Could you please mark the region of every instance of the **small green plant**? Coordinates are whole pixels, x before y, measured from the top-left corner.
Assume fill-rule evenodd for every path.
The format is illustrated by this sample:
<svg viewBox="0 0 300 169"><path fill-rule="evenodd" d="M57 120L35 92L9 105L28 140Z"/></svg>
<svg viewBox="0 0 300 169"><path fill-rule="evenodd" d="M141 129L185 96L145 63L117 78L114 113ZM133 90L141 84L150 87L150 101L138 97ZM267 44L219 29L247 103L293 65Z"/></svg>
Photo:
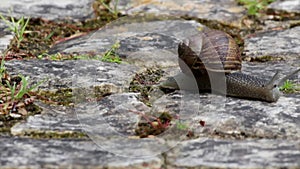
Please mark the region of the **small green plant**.
<svg viewBox="0 0 300 169"><path fill-rule="evenodd" d="M32 90L36 88L46 80L41 81L34 85L30 87L28 87L28 78L22 75L19 75L19 76L21 79L20 85L17 85L14 81L12 86L9 81L6 81L6 83L10 90L11 94L11 100L14 101L21 99L25 94L29 94Z"/></svg>
<svg viewBox="0 0 300 169"><path fill-rule="evenodd" d="M45 53L38 55L37 58L40 59L46 58L52 60L58 61L59 60L63 60L63 55L60 53L58 53L50 55L46 53Z"/></svg>
<svg viewBox="0 0 300 169"><path fill-rule="evenodd" d="M4 64L5 64L5 57L3 56L1 61L0 68L0 82L2 78L3 77L6 70L6 68Z"/></svg>
<svg viewBox="0 0 300 169"><path fill-rule="evenodd" d="M25 22L25 18L22 16L17 22L11 15L10 19L11 21L8 20L0 14L0 18L5 22L8 27L8 30L12 31L15 35L17 42L17 48L20 48L20 45L23 40L24 40L24 36L25 30L29 22L30 18L28 18Z"/></svg>
<svg viewBox="0 0 300 169"><path fill-rule="evenodd" d="M116 52L116 51L120 46L119 42L115 42L117 43L113 44L111 48L102 56L101 61L108 62L116 63L120 64L122 61L121 59Z"/></svg>
<svg viewBox="0 0 300 169"><path fill-rule="evenodd" d="M14 112L20 108L19 111L24 113L27 110L23 108L28 102L32 102L33 101L33 97L31 97L29 93L34 89L38 87L39 85L45 81L45 80L41 81L34 85L30 87L29 88L28 78L24 76L20 75L16 77L11 77L6 73L5 62L4 56L3 55L2 60L0 66L0 114L5 114L9 112ZM30 100L32 101L28 101L28 99Z"/></svg>
<svg viewBox="0 0 300 169"><path fill-rule="evenodd" d="M260 14L259 12L264 9L265 9L266 6L271 3L275 1L276 0L237 0L238 2L242 4L246 7L248 11L248 15L257 16L261 15Z"/></svg>
<svg viewBox="0 0 300 169"><path fill-rule="evenodd" d="M289 80L285 81L284 83L280 88L280 90L286 93L292 93L296 91L299 91L300 90L300 86L298 83L298 85L294 83Z"/></svg>
<svg viewBox="0 0 300 169"><path fill-rule="evenodd" d="M185 124L181 122L177 121L176 124L177 129L182 130L186 130L190 128Z"/></svg>
<svg viewBox="0 0 300 169"><path fill-rule="evenodd" d="M45 82L47 80L43 80L34 85L30 87L28 85L28 77L22 76L24 75L19 75L19 76L21 79L21 85L18 92L15 96L16 99L20 99L26 94L30 94L28 93L35 89L41 84Z"/></svg>
<svg viewBox="0 0 300 169"><path fill-rule="evenodd" d="M21 78L21 82L17 83L18 82L7 81L6 79L6 86L2 84L0 86L1 91L0 94L1 98L0 109L0 114L5 114L14 112L18 111L22 114L25 112L26 115L27 111L24 107L29 104L33 102L34 98L35 97L30 96L30 92L42 83L44 82L44 80L31 87L28 87L28 79L23 76L18 76Z"/></svg>
<svg viewBox="0 0 300 169"><path fill-rule="evenodd" d="M119 0L111 0L109 1L112 2L113 1L113 7L110 7L106 0L100 0L101 4L110 12L115 16L117 17L119 12L117 7L118 3Z"/></svg>

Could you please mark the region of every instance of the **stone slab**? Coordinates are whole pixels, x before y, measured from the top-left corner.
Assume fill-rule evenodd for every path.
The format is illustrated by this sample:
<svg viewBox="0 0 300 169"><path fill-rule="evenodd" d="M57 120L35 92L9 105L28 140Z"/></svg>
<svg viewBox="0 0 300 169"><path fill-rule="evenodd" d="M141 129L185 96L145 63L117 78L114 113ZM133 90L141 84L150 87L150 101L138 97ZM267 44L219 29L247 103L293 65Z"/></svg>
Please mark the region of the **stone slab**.
<svg viewBox="0 0 300 169"><path fill-rule="evenodd" d="M146 1L134 0L124 0L119 2L119 9L122 14L130 15L134 15L138 13L148 13L156 15L168 15L182 17L188 17L192 18L199 19L220 23L225 25L229 25L234 27L241 28L243 18L247 11L241 6L237 5L236 1L232 0L222 0L224 1L212 0L199 1L189 0L184 1L176 0L166 0L168 1L160 0L150 0Z"/></svg>
<svg viewBox="0 0 300 169"><path fill-rule="evenodd" d="M37 135L46 138L50 133L54 137L58 137L66 135L72 136L75 133L83 133L93 140L93 142L102 148L102 149L118 155L134 158L155 156L167 151L177 143L167 144L162 138L151 138L141 139L135 136L135 130L141 117L141 113L145 113L149 111L149 107L148 107L137 99L137 94L133 93L126 93L122 94L115 94L108 96L97 102L75 103L74 108L58 107L38 104L44 111L39 115L30 116L27 120L17 124L11 128L11 132L13 135L24 136L29 136L33 137Z"/></svg>
<svg viewBox="0 0 300 169"><path fill-rule="evenodd" d="M9 61L5 63L8 71L11 75L20 75L27 76L31 79L28 81L32 84L36 84L41 81L45 80L47 81L43 83L37 88L48 90L54 89L69 88L86 88L94 86L104 86L101 90L105 93L113 93L120 92L128 88L131 80L139 69L134 66L126 64L122 64L102 62L97 60L72 60L62 61L40 60L23 60L21 61Z"/></svg>
<svg viewBox="0 0 300 169"><path fill-rule="evenodd" d="M7 27L6 23L1 20L0 21L0 55L7 49L14 36L12 33L7 30L6 31Z"/></svg>
<svg viewBox="0 0 300 169"><path fill-rule="evenodd" d="M288 141L286 140L269 140L265 139L259 140L246 140L238 141L203 138L200 138L196 140L182 142L179 146L173 149L172 152L168 152L167 157L168 168L193 168L197 169L204 168L300 168L300 144L299 140Z"/></svg>
<svg viewBox="0 0 300 169"><path fill-rule="evenodd" d="M129 136L134 134L134 130L140 118L138 114L128 112L129 110L134 111L140 111L145 112L149 111L149 108L137 99L138 95L137 93L125 93L121 94L113 94L104 98L98 102L92 103L74 102L74 106L72 107L49 105L39 101L34 103L44 110L40 114L29 116L26 121L17 124L11 128L11 133L14 135L23 135L43 133L45 134L50 133L56 133L57 135L65 133L80 132L84 133L88 132L88 128L85 130L88 124L96 130L95 124L99 124L101 129L99 129L103 137L109 137L113 133L106 132L106 124L110 125L114 129L121 133ZM73 97L77 97L75 93Z"/></svg>
<svg viewBox="0 0 300 169"><path fill-rule="evenodd" d="M80 134L83 136L85 134L79 121L73 108L69 107L59 106L50 106L41 102L37 101L34 103L43 109L41 113L36 115L30 116L24 121L18 123L11 128L11 134L21 136L36 136L40 135L46 137L49 135L54 135L58 137L64 135Z"/></svg>
<svg viewBox="0 0 300 169"><path fill-rule="evenodd" d="M256 34L252 35L245 39L245 43L244 54L248 57L255 59L266 56L274 59L279 58L287 60L290 59L299 59L300 57L300 36L299 38L300 31L300 27L298 26L293 28L280 31L273 31Z"/></svg>
<svg viewBox="0 0 300 169"><path fill-rule="evenodd" d="M82 21L93 17L93 11L92 6L93 0L67 0L63 1L55 0L10 0L1 2L0 13L6 16L12 16L18 18L23 17L40 18L48 20L71 20L76 21L80 20Z"/></svg>
<svg viewBox="0 0 300 169"><path fill-rule="evenodd" d="M280 0L282 1L276 1L272 3L268 6L268 8L276 11L281 11L289 13L296 13L300 14L300 0L282 0L284 1Z"/></svg>
<svg viewBox="0 0 300 169"><path fill-rule="evenodd" d="M51 168L87 168L92 169L131 168L139 169L146 168L160 168L163 162L161 156L156 156L145 158L132 158L119 156L101 149L100 147L90 140L70 139L35 139L29 138L7 137L1 137L0 140L2 144L0 146L0 162L1 168ZM123 151L130 151L127 147L123 147Z"/></svg>
<svg viewBox="0 0 300 169"><path fill-rule="evenodd" d="M197 33L199 28L204 26L194 21L187 21L176 18L145 16L134 16L132 17L123 17L107 25L96 32L77 38L54 45L49 51L51 53L93 53L102 55L111 48L114 43L119 42L120 44L120 48L116 50L118 55L125 59L126 62L142 67L158 67L177 66L177 46L180 41L188 37Z"/></svg>

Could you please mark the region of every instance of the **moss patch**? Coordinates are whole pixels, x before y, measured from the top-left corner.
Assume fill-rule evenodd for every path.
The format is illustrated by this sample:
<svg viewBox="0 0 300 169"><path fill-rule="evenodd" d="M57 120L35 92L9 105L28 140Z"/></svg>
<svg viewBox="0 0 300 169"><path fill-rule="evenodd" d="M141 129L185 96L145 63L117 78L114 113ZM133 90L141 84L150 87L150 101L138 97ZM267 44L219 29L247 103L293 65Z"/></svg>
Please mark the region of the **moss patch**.
<svg viewBox="0 0 300 169"><path fill-rule="evenodd" d="M55 90L41 91L37 94L36 94L39 99L47 103L52 104L68 106L72 104L73 102L73 98L72 89L59 89Z"/></svg>
<svg viewBox="0 0 300 169"><path fill-rule="evenodd" d="M44 131L46 132L40 131L30 131L32 132L27 132L21 135L24 136L25 136L38 139L55 139L72 138L88 138L88 137L85 133L72 131L67 132L67 131L62 132L56 131Z"/></svg>

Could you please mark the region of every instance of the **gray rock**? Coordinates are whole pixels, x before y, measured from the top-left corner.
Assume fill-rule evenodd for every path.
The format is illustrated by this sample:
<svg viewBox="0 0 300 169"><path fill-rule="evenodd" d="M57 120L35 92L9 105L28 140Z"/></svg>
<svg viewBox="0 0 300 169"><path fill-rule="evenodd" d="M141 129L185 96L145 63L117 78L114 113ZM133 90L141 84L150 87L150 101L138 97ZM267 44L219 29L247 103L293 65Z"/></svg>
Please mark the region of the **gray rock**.
<svg viewBox="0 0 300 169"><path fill-rule="evenodd" d="M98 102L92 103L74 102L75 107L53 106L45 104L41 102L34 102L43 109L42 113L37 115L31 116L25 121L18 124L11 128L11 133L14 135L26 135L30 133L34 134L41 133L53 132L59 134L64 133L81 132L85 131L82 124L89 125L100 132L104 132L106 127L101 124L106 123L111 126L120 133L128 135L134 135L134 130L139 119L140 115L133 112L137 112L141 111L143 112L148 111L149 108L141 102L137 100L138 94L132 93L126 93L122 94L115 94L108 96L104 98ZM94 125L99 124L101 129L96 129ZM104 138L108 135L102 133ZM95 110L91 109L95 107ZM130 113L129 111L134 111ZM76 94L73 96L76 97ZM99 119L96 117L99 116Z"/></svg>
<svg viewBox="0 0 300 169"><path fill-rule="evenodd" d="M176 0L171 0L164 2L153 0L148 1L130 0L119 1L119 9L122 14L133 15L140 13L148 13L156 15L168 15L182 17L180 16L188 17L210 21L215 22L221 23L227 25L229 25L240 28L242 24L242 19L246 11L242 6L238 6L234 0L225 0L221 1L215 0L206 0L198 1L188 0L184 1Z"/></svg>
<svg viewBox="0 0 300 169"><path fill-rule="evenodd" d="M169 150L171 145L172 146L176 145L176 143L168 144L162 138L144 139L140 139L135 136L135 130L142 114L148 112L150 109L141 102L137 100L137 94L131 93L126 93L122 94L115 94L108 96L97 102L76 103L74 108L64 108L39 104L43 110L42 114L29 117L26 121L17 124L11 128L11 134L20 136L29 135L36 135L47 136L48 133L58 137L65 134L72 134L80 132L86 133L93 141L96 144L106 151L123 156L130 157L144 157L155 156Z"/></svg>
<svg viewBox="0 0 300 169"><path fill-rule="evenodd" d="M52 47L49 52L52 53L88 53L92 52L103 55L107 50L111 48L114 43L119 42L121 47L116 51L121 57L126 59L126 62L143 67L158 67L177 66L177 45L180 40L197 33L197 28L203 26L195 21L187 21L169 18L165 18L149 17L140 17L123 17L109 24L103 28L93 33L74 39L60 43Z"/></svg>
<svg viewBox="0 0 300 169"><path fill-rule="evenodd" d="M299 23L299 21L297 20L291 20L293 19L287 20L277 20L275 19L276 15L269 15L268 14L269 18L264 20L262 25L260 26L259 31L262 32L276 30L282 30L289 29L293 27Z"/></svg>
<svg viewBox="0 0 300 169"><path fill-rule="evenodd" d="M39 0L11 0L9 1L5 1L1 2L0 13L7 16L12 16L18 18L23 17L40 18L50 20L63 20L65 19L77 21L78 20L84 20L92 18L93 14L92 3L95 1L91 0L71 0L61 1Z"/></svg>
<svg viewBox="0 0 300 169"><path fill-rule="evenodd" d="M95 60L75 60L61 61L39 60L25 60L21 61L10 61L5 64L10 74L14 75L18 75L29 76L30 78L29 82L32 84L37 84L37 83L46 79L46 82L42 83L38 88L48 90L52 89L69 88L87 88L95 86L100 86L99 90L105 94L114 93L123 91L128 88L130 82L138 68L134 66L126 64L107 63Z"/></svg>
<svg viewBox="0 0 300 169"><path fill-rule="evenodd" d="M271 9L277 11L281 11L291 13L296 13L300 14L300 0L279 0L281 1L276 1L272 3L268 6L268 9Z"/></svg>
<svg viewBox="0 0 300 169"><path fill-rule="evenodd" d="M243 140L239 141L235 140L224 140L204 138L200 138L196 140L188 141L184 142L167 154L167 162L170 168L196 168L194 169L203 168L299 168L300 164L300 144L299 140L269 140L265 139L259 140Z"/></svg>
<svg viewBox="0 0 300 169"><path fill-rule="evenodd" d="M12 33L7 30L5 29L7 29L7 25L1 20L0 21L0 55L5 51L10 44L10 43L14 36Z"/></svg>
<svg viewBox="0 0 300 169"><path fill-rule="evenodd" d="M248 57L259 60L259 58L267 56L267 57L271 57L274 59L278 58L287 59L299 59L300 57L300 40L299 36L300 32L300 26L281 31L274 31L257 34L253 36L251 36L245 39L245 43L244 54Z"/></svg>
<svg viewBox="0 0 300 169"><path fill-rule="evenodd" d="M11 128L11 134L21 136L31 136L40 135L46 137L49 135L53 135L58 137L65 135L72 135L79 134L84 135L84 132L73 108L69 107L57 106L50 106L37 101L34 103L43 109L42 114L33 115L28 117L25 121L18 123Z"/></svg>
<svg viewBox="0 0 300 169"><path fill-rule="evenodd" d="M146 167L149 168L160 168L163 162L161 156L154 156L146 158L136 158L124 157L116 155L107 151L103 150L93 142L89 140L71 139L64 139L60 140L54 139L49 140L47 139L38 139L9 137L0 137L1 144L0 147L1 152L0 157L0 164L2 168L88 168L92 169L97 168L132 168L141 169ZM122 151L132 151L133 147L123 147ZM151 148L150 150L145 150L145 152L151 152Z"/></svg>

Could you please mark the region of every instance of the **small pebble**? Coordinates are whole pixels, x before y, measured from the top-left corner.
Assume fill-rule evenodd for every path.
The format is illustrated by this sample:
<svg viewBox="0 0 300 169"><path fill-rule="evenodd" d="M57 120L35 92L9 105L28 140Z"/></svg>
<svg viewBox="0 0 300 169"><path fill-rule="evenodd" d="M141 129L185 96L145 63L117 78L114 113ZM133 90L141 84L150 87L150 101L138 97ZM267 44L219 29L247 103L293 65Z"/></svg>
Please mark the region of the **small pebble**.
<svg viewBox="0 0 300 169"><path fill-rule="evenodd" d="M22 116L22 115L15 113L10 113L9 115L14 118L21 118Z"/></svg>

